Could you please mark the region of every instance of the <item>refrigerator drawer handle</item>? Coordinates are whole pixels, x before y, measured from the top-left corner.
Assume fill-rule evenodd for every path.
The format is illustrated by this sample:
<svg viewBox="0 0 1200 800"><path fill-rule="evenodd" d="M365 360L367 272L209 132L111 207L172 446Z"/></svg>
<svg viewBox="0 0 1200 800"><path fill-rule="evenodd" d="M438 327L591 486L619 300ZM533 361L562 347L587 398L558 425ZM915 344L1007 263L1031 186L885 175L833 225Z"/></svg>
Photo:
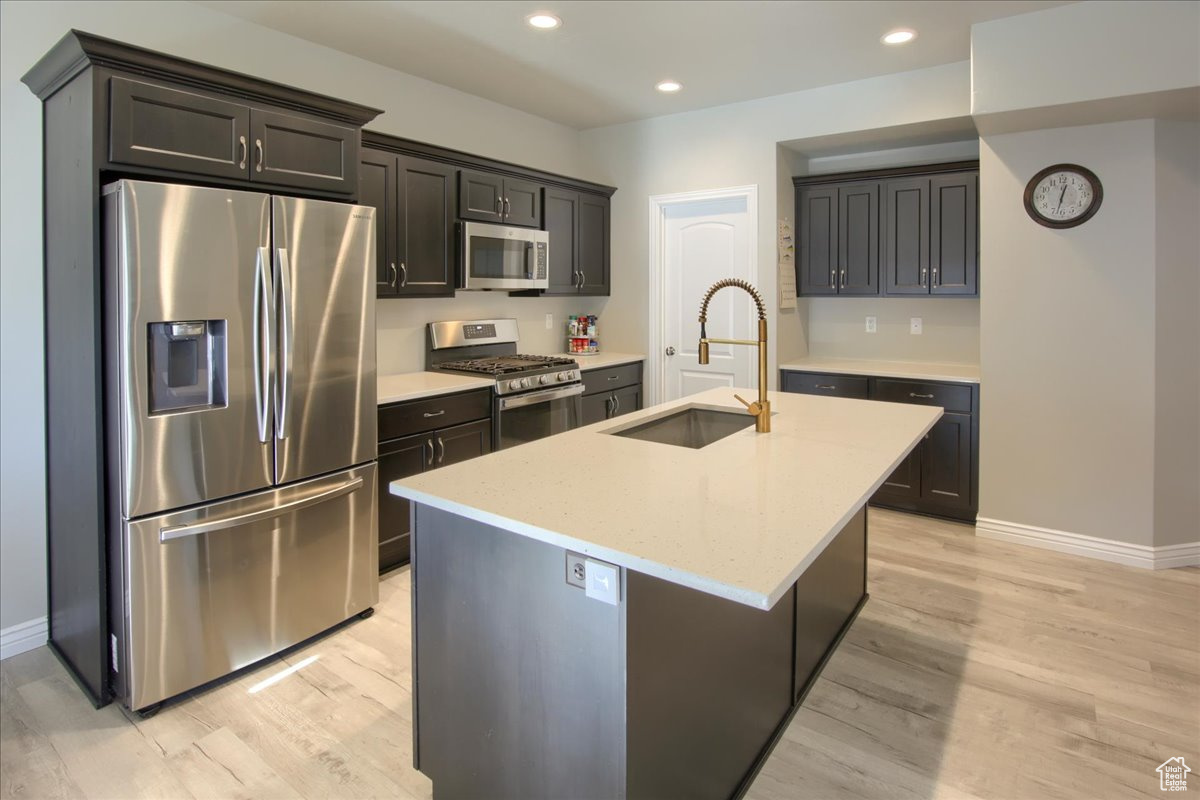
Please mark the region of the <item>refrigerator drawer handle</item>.
<svg viewBox="0 0 1200 800"><path fill-rule="evenodd" d="M278 306L279 332L279 355L280 361L278 371L279 390L276 399L276 436L280 439L286 439L290 431L290 395L293 359L294 324L291 306L292 302L290 264L287 248L277 248L279 301Z"/></svg>
<svg viewBox="0 0 1200 800"><path fill-rule="evenodd" d="M160 528L160 542L193 536L245 525L279 516L319 504L334 498L354 492L363 486L363 477L358 477L336 487L278 506L219 519L184 525Z"/></svg>

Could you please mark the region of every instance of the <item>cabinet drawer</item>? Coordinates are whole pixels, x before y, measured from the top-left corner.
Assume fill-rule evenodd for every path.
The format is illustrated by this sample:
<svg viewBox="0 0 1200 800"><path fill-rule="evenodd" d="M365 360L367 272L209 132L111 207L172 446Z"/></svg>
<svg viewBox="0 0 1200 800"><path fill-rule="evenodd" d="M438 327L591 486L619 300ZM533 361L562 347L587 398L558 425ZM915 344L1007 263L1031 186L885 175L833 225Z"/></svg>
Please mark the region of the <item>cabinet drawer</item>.
<svg viewBox="0 0 1200 800"><path fill-rule="evenodd" d="M627 386L641 383L642 364L639 362L615 367L593 369L582 373L582 381L585 386L585 394L593 394L597 392L608 391Z"/></svg>
<svg viewBox="0 0 1200 800"><path fill-rule="evenodd" d="M872 399L884 401L939 406L943 407L946 411L972 413L972 388L966 385L911 381L876 378Z"/></svg>
<svg viewBox="0 0 1200 800"><path fill-rule="evenodd" d="M378 425L380 442L403 436L407 436L476 420L490 418L492 405L492 390L487 388L399 403L379 408Z"/></svg>
<svg viewBox="0 0 1200 800"><path fill-rule="evenodd" d="M784 371L782 375L782 391L856 399L868 399L869 379L864 377L832 374Z"/></svg>

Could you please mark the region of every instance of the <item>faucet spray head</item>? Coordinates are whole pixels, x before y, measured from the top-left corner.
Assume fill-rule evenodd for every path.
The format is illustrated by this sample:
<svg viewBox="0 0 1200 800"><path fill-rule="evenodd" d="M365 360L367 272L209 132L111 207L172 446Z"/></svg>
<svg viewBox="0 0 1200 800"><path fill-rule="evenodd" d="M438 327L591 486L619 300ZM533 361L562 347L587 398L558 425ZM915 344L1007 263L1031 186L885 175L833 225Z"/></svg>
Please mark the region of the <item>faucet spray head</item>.
<svg viewBox="0 0 1200 800"><path fill-rule="evenodd" d="M699 364L704 365L709 364L709 344L705 339L701 339L699 346Z"/></svg>

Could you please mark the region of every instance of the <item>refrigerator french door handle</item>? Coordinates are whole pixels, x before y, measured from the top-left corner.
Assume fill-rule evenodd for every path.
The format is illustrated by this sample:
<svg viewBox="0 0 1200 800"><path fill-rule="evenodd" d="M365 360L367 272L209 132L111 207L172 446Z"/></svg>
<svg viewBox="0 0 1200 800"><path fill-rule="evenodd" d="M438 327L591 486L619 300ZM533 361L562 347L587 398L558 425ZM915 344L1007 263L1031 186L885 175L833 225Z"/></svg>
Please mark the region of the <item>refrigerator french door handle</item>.
<svg viewBox="0 0 1200 800"><path fill-rule="evenodd" d="M294 321L292 317L290 262L286 248L277 248L279 299L278 317L279 321L279 343L278 392L276 398L276 435L278 439L286 439L290 431L289 409L293 356Z"/></svg>
<svg viewBox="0 0 1200 800"><path fill-rule="evenodd" d="M277 506L214 520L208 520L199 523L160 528L160 542L164 542L241 526L276 517L318 504L340 496L354 492L363 486L363 478L358 477L347 482L310 496Z"/></svg>
<svg viewBox="0 0 1200 800"><path fill-rule="evenodd" d="M253 320L253 356L255 403L259 442L268 443L272 437L270 421L271 391L274 381L274 337L275 323L269 247L258 247L256 258L256 277L254 285Z"/></svg>

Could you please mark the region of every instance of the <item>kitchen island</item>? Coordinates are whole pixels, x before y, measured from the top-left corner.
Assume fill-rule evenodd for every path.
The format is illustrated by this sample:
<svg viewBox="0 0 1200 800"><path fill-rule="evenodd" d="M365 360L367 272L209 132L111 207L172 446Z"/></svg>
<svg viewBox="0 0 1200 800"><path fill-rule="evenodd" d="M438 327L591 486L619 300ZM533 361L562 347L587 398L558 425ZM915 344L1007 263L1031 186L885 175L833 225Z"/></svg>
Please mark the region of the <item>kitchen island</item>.
<svg viewBox="0 0 1200 800"><path fill-rule="evenodd" d="M391 484L390 491L414 501L414 755L417 767L432 779L436 797L732 797L744 791L866 598L866 500L938 419L940 408L772 393L772 433L756 434L749 414L742 428L716 439L715 426L738 427L743 410L729 390L720 388ZM698 421L682 436L678 413L689 409Z"/></svg>

